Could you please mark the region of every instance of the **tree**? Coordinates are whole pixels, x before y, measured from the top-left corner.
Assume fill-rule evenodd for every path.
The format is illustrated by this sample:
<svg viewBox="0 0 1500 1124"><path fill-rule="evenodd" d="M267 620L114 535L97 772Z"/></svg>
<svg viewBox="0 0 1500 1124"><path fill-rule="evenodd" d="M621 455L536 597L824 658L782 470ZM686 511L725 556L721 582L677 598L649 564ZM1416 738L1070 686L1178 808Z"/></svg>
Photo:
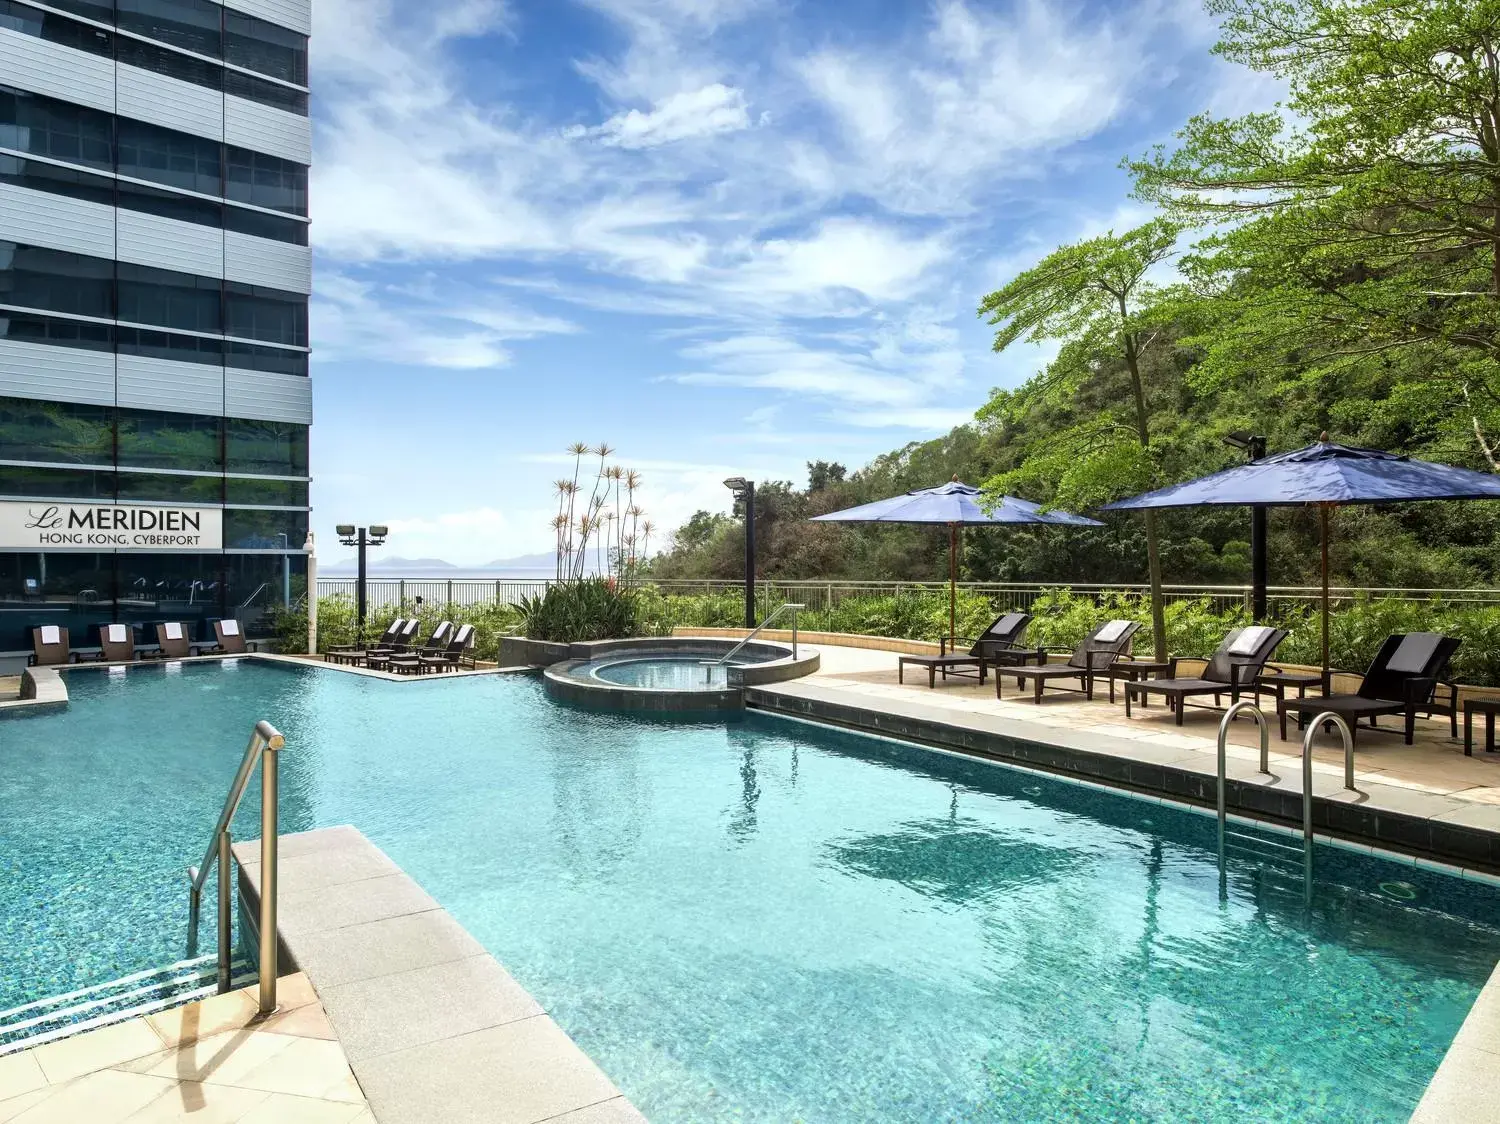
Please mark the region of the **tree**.
<svg viewBox="0 0 1500 1124"><path fill-rule="evenodd" d="M847 468L841 463L819 460L807 463L809 475L808 493L823 491L846 480Z"/></svg>
<svg viewBox="0 0 1500 1124"><path fill-rule="evenodd" d="M982 301L979 312L997 330L993 346L1000 353L1022 338L1030 342L1063 341L1066 359L1050 368L1056 382L1033 385L1033 399L1051 391L1076 392L1106 356L1123 360L1128 376L1129 399L1123 411L1112 407L1081 423L1054 447L1054 457L1065 458L1073 492L1137 488L1155 475L1151 462L1151 414L1141 359L1159 339L1164 293L1147 275L1174 254L1180 226L1160 218L1117 237L1114 232L1059 249ZM1167 659L1160 540L1155 511L1144 512L1156 658ZM985 484L991 494L1002 492L1010 481L1003 474ZM1004 404L985 415L993 422L1004 414Z"/></svg>
<svg viewBox="0 0 1500 1124"><path fill-rule="evenodd" d="M1219 311L1211 330L1195 341L1204 351L1199 378L1228 386L1271 373L1303 384L1337 380L1356 370L1422 384L1453 412L1471 443L1470 456L1499 472L1493 426L1500 422L1500 3L1495 0L1208 0L1207 8L1223 22L1217 53L1288 84L1287 113L1260 113L1225 121L1202 115L1190 121L1175 152L1161 148L1129 164L1139 198L1158 204L1177 221L1220 228L1188 262L1188 272Z"/></svg>

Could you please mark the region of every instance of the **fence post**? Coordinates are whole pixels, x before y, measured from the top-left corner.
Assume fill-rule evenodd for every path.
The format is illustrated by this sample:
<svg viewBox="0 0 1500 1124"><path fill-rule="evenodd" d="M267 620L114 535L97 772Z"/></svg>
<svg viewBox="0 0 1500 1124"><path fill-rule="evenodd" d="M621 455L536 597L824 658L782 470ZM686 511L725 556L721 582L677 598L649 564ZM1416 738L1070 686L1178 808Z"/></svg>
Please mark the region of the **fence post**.
<svg viewBox="0 0 1500 1124"><path fill-rule="evenodd" d="M399 580L398 595L398 616L405 617L405 587L406 583L404 579Z"/></svg>

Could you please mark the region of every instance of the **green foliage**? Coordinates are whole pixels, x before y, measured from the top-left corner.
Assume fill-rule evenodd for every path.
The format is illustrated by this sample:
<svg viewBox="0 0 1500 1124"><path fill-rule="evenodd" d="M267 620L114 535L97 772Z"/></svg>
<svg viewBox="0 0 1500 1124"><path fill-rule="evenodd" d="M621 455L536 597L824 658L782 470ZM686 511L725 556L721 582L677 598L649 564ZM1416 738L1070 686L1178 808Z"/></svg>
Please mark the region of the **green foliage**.
<svg viewBox="0 0 1500 1124"><path fill-rule="evenodd" d="M501 604L488 604L469 606L425 602L419 607L409 603L404 608L393 606L372 609L367 615L365 640L377 637L398 616L410 619L414 614L421 622L420 635L426 640L441 621L448 620L458 627L466 623L474 626L474 652L476 659L493 661L498 657L499 638L519 632L522 617L517 607ZM318 646L320 653L334 646L357 643L355 600L346 593L319 598ZM306 653L308 624L305 605L290 610L276 609L273 624L278 652L298 654Z"/></svg>
<svg viewBox="0 0 1500 1124"><path fill-rule="evenodd" d="M613 579L596 576L551 585L542 596L523 599L519 607L527 639L563 643L637 636L640 627L638 606L634 592L620 587Z"/></svg>

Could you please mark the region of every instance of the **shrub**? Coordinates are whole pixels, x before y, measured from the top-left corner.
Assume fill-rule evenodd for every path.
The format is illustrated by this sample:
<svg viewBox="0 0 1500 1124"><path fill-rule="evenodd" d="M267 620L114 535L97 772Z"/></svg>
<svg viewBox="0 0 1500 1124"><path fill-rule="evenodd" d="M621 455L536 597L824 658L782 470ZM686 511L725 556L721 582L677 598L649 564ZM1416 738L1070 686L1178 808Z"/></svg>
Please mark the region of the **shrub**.
<svg viewBox="0 0 1500 1124"><path fill-rule="evenodd" d="M590 577L552 585L541 597L524 598L519 606L527 639L562 643L630 637L639 634L638 606L633 592L619 588L611 578Z"/></svg>
<svg viewBox="0 0 1500 1124"><path fill-rule="evenodd" d="M477 659L492 660L497 658L500 637L517 632L522 624L518 607L501 604L466 606L425 602L419 606L385 606L369 609L364 635L367 640L379 635L398 616L410 617L415 614L421 623L419 632L425 640L442 620L451 620L455 625L472 624L475 630L474 654ZM321 653L334 646L357 643L355 599L346 593L319 598L318 648ZM299 654L306 652L307 616L305 605L289 610L277 609L272 617L278 652Z"/></svg>

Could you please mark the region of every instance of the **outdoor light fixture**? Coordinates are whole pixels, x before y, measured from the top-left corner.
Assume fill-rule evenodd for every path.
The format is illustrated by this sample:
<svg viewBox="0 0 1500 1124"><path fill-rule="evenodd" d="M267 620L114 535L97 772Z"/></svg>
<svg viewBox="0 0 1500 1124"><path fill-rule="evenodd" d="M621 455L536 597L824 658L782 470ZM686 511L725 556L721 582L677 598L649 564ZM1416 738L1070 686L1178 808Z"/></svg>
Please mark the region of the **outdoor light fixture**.
<svg viewBox="0 0 1500 1124"><path fill-rule="evenodd" d="M1264 622L1268 612L1268 596L1267 516L1265 505L1251 506L1252 617L1255 622ZM1249 460L1254 461L1264 457L1267 451L1267 437L1236 429L1226 434L1222 438L1224 444L1245 452Z"/></svg>
<svg viewBox="0 0 1500 1124"><path fill-rule="evenodd" d="M746 628L753 630L756 626L755 597L755 506L754 502L755 486L753 481L738 476L725 479L724 484L736 497L744 500L746 529L745 538L745 612Z"/></svg>
<svg viewBox="0 0 1500 1124"><path fill-rule="evenodd" d="M338 524L335 529L342 544L357 547L357 632L359 643L363 642L367 603L367 548L382 545L389 532L388 525L372 525L360 528L350 524Z"/></svg>

